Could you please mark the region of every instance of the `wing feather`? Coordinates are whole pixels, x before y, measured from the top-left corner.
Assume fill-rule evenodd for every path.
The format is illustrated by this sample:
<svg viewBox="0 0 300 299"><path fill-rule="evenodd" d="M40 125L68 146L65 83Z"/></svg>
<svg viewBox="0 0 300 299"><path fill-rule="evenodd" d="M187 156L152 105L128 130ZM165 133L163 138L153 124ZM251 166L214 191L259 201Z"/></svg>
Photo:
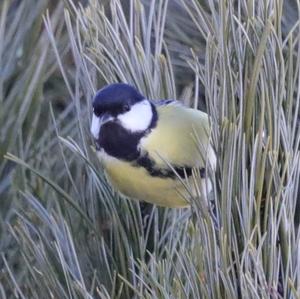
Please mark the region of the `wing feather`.
<svg viewBox="0 0 300 299"><path fill-rule="evenodd" d="M155 163L157 167L168 168L167 162L177 167L204 167L206 158L207 156L214 164L214 154L209 143L209 135L210 133L208 117L206 113L193 109L178 105L163 105L157 106L158 118L157 127L152 130L151 133L141 140L140 148L142 153L146 153ZM200 149L196 139L200 140L201 144Z"/></svg>

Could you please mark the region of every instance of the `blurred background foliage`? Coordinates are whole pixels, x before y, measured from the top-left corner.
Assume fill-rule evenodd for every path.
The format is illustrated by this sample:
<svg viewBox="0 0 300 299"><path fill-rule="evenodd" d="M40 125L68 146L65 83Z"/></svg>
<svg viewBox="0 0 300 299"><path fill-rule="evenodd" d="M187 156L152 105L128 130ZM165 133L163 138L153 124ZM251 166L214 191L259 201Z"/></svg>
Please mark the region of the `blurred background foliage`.
<svg viewBox="0 0 300 299"><path fill-rule="evenodd" d="M127 1L99 1L1 0L0 5L0 252L0 298L300 298L300 235L297 225L300 213L296 206L300 173L299 150L299 81L299 7L297 1L215 1L211 0ZM196 198L191 209L173 210L147 206L146 214L137 203L120 197L107 183L99 163L95 157L89 132L91 101L94 92L104 84L118 81L131 82L150 98L177 98L186 104L209 112L212 122L212 140L218 156L217 172L214 176L213 209L205 207Z"/></svg>

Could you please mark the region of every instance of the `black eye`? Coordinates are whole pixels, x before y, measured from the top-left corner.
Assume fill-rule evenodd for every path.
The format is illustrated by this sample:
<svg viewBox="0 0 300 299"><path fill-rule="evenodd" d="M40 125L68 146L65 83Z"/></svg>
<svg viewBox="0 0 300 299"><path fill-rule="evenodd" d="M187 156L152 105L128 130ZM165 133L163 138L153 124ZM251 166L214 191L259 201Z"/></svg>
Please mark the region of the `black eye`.
<svg viewBox="0 0 300 299"><path fill-rule="evenodd" d="M102 111L100 109L94 108L93 109L94 114L98 117L101 115Z"/></svg>
<svg viewBox="0 0 300 299"><path fill-rule="evenodd" d="M130 108L129 104L124 104L122 107L122 112L126 112L130 110Z"/></svg>

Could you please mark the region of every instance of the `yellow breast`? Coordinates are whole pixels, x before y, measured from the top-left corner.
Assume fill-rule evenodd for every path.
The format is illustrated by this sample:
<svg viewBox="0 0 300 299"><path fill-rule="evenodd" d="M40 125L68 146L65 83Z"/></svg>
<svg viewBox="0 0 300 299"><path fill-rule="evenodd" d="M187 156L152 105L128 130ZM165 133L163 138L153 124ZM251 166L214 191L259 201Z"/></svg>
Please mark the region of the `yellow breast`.
<svg viewBox="0 0 300 299"><path fill-rule="evenodd" d="M189 205L185 199L190 197L183 184L176 179L157 177L149 175L144 168L132 166L129 162L126 162L109 157L103 158L103 154L99 154L104 166L110 182L118 191L127 196L136 199L145 201L162 206L175 207L181 207Z"/></svg>

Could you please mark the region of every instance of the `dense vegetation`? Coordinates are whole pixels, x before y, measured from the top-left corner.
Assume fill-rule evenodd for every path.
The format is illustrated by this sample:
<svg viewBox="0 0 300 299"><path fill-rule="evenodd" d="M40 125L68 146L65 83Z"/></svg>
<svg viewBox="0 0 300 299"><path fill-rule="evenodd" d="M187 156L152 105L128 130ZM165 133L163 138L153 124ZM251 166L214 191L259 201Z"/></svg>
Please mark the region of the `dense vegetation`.
<svg viewBox="0 0 300 299"><path fill-rule="evenodd" d="M299 209L300 145L299 115L300 95L300 65L299 6L296 1L288 0L253 1L171 0L90 1L86 4L69 1L31 0L1 0L0 5L0 286L0 298L300 298L300 254ZM104 84L119 81L132 83L150 98L176 98L196 108L206 109L210 116L212 130L211 139L218 158L216 173L207 168L214 185L208 206L200 195L193 199L191 208L178 210L146 206L147 218L137 202L121 197L110 187L95 156L89 131L91 115L91 99L95 91Z"/></svg>

